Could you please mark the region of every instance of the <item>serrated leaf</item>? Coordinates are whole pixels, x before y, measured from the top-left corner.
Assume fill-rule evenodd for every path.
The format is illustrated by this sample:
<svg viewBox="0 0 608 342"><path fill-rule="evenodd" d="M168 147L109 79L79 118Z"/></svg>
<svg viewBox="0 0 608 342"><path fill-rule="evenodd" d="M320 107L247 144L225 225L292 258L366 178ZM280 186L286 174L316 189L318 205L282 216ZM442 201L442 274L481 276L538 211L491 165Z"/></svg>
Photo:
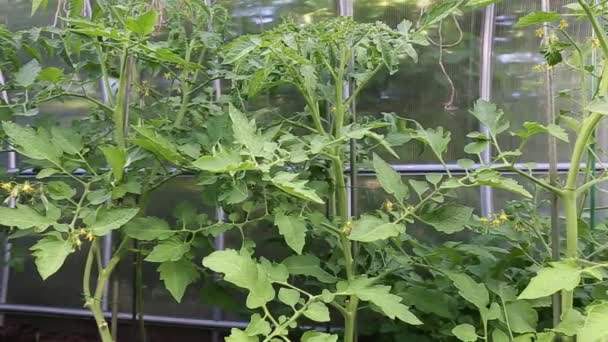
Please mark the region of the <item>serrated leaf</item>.
<svg viewBox="0 0 608 342"><path fill-rule="evenodd" d="M181 302L186 289L189 285L195 282L200 276L197 269L190 260L185 259L181 259L177 261L169 261L161 263L157 270L160 274L160 279L163 280L165 287L177 302Z"/></svg>
<svg viewBox="0 0 608 342"><path fill-rule="evenodd" d="M350 234L348 237L350 240L364 242L372 242L387 239L391 237L395 237L405 232L405 227L404 225L387 222L374 216L368 215L362 215L361 219L353 222L353 226Z"/></svg>
<svg viewBox="0 0 608 342"><path fill-rule="evenodd" d="M27 63L20 68L15 75L14 81L16 85L21 87L28 88L34 84L38 75L42 70L39 63L36 59L32 59Z"/></svg>
<svg viewBox="0 0 608 342"><path fill-rule="evenodd" d="M385 191L390 194L393 194L397 200L401 203L409 197L409 190L407 186L403 182L400 175L387 163L374 153L373 156L373 164L378 180Z"/></svg>
<svg viewBox="0 0 608 342"><path fill-rule="evenodd" d="M329 322L330 320L329 309L324 303L320 302L312 302L303 313L306 317L316 322Z"/></svg>
<svg viewBox="0 0 608 342"><path fill-rule="evenodd" d="M443 153L445 153L447 149L448 145L451 140L451 132L444 132L443 127L437 127L436 129L430 128L425 129L421 128L417 129L416 132L415 139L424 143L429 146L438 159L443 163Z"/></svg>
<svg viewBox="0 0 608 342"><path fill-rule="evenodd" d="M296 180L297 174L280 171L271 179L272 183L277 187L287 193L302 199L314 202L320 204L324 204L324 201L318 196L314 190L306 187L307 181L300 180Z"/></svg>
<svg viewBox="0 0 608 342"><path fill-rule="evenodd" d="M48 235L41 239L34 245L30 249L35 259L36 268L44 281L60 269L68 255L75 251L70 242L64 240L58 232L57 234Z"/></svg>
<svg viewBox="0 0 608 342"><path fill-rule="evenodd" d="M535 25L553 21L557 20L561 18L560 14L556 12L550 12L536 11L528 14L520 18L514 26L517 28L521 28Z"/></svg>
<svg viewBox="0 0 608 342"><path fill-rule="evenodd" d="M122 180L124 173L124 169L127 159L127 153L125 149L121 149L113 146L100 146L99 148L103 153L106 160L110 166L116 182L120 182Z"/></svg>
<svg viewBox="0 0 608 342"><path fill-rule="evenodd" d="M184 158L179 154L177 146L173 142L152 129L145 127L132 127L142 138L130 139L131 142L152 153L159 157L160 159L165 160L177 165L181 165L185 163Z"/></svg>
<svg viewBox="0 0 608 342"><path fill-rule="evenodd" d="M157 13L155 10L151 10L143 14L142 14L135 18L127 18L126 26L128 30L134 33L142 35L147 35L154 32L155 27L157 20Z"/></svg>
<svg viewBox="0 0 608 342"><path fill-rule="evenodd" d="M228 281L237 286L249 290L249 294L247 298L247 308L254 309L261 306L274 299L275 293L271 283L264 268L256 263L250 256L242 252L240 253L231 249L227 249L222 251L216 251L203 259L203 265L215 272L224 274L224 280Z"/></svg>
<svg viewBox="0 0 608 342"><path fill-rule="evenodd" d="M232 42L228 44L224 47L223 62L225 64L231 64L236 62L244 58L251 52L260 45L261 39L257 37L253 36L243 36L236 39Z"/></svg>
<svg viewBox="0 0 608 342"><path fill-rule="evenodd" d="M569 142L569 138L567 132L563 128L559 126L554 124L550 124L546 126L536 122L524 122L523 126L525 130L521 130L512 134L520 137L524 139L528 139L532 136L536 134L543 133L547 133L556 138L560 140L565 142Z"/></svg>
<svg viewBox="0 0 608 342"><path fill-rule="evenodd" d="M469 324L460 324L452 329L452 333L461 341L468 342L472 342L477 341L478 337L477 336L475 327Z"/></svg>
<svg viewBox="0 0 608 342"><path fill-rule="evenodd" d="M485 169L476 172L476 176L474 180L474 184L477 185L487 186L512 192L523 196L529 198L533 197L523 186L513 179L504 177L494 170Z"/></svg>
<svg viewBox="0 0 608 342"><path fill-rule="evenodd" d="M474 209L457 204L448 204L435 208L424 214L421 218L423 222L432 226L438 231L450 234L457 232L462 231L471 219Z"/></svg>
<svg viewBox="0 0 608 342"><path fill-rule="evenodd" d="M64 77L64 73L63 69L61 69L53 67L48 67L44 69L37 75L37 77L40 81L44 81L53 83L57 83L61 81Z"/></svg>
<svg viewBox="0 0 608 342"><path fill-rule="evenodd" d="M247 149L252 156L261 157L268 156L270 152L265 149L269 144L273 144L267 142L262 135L258 134L255 120L248 120L247 116L231 104L229 104L229 114L232 124L233 135L236 141Z"/></svg>
<svg viewBox="0 0 608 342"><path fill-rule="evenodd" d="M73 155L77 155L84 148L81 137L73 130L72 130L57 126L53 126L51 129L52 142L58 146L62 150L66 153Z"/></svg>
<svg viewBox="0 0 608 342"><path fill-rule="evenodd" d="M459 293L464 299L473 304L479 309L482 310L487 308L489 304L489 294L487 289L484 284L476 283L471 277L466 274L462 273L446 272L446 274L452 281L454 285L459 291Z"/></svg>
<svg viewBox="0 0 608 342"><path fill-rule="evenodd" d="M474 116L488 129L491 134L495 136L503 132L509 128L510 124L504 117L504 112L500 109L498 109L496 105L483 99L479 99L475 104L473 109L470 113Z"/></svg>
<svg viewBox="0 0 608 342"><path fill-rule="evenodd" d="M16 208L12 208L0 207L0 225L22 229L37 228L37 230L42 231L55 223L56 221L42 215L32 208L26 205L18 204Z"/></svg>
<svg viewBox="0 0 608 342"><path fill-rule="evenodd" d="M422 199L422 196L429 190L429 186L427 182L425 181L421 181L413 179L409 179L408 182L409 184L414 190L420 199Z"/></svg>
<svg viewBox="0 0 608 342"><path fill-rule="evenodd" d="M155 217L136 217L125 225L124 230L125 234L130 237L135 239L144 241L161 240L167 239L175 234L171 229L166 221Z"/></svg>
<svg viewBox="0 0 608 342"><path fill-rule="evenodd" d="M298 256L293 256L289 257L282 262L288 269L289 273L293 275L300 275L311 276L324 283L334 283L338 280L336 278L324 270L320 266L320 260L316 256L310 255L302 255Z"/></svg>
<svg viewBox="0 0 608 342"><path fill-rule="evenodd" d="M235 151L223 149L211 156L202 156L192 163L195 168L213 173L226 173L230 172L254 170L257 167L253 161L243 161L239 153Z"/></svg>
<svg viewBox="0 0 608 342"><path fill-rule="evenodd" d="M481 7L486 6L500 2L501 0L471 0L465 5L468 7Z"/></svg>
<svg viewBox="0 0 608 342"><path fill-rule="evenodd" d="M165 240L159 242L152 250L144 260L150 262L156 262L179 261L190 249L190 244L186 243L178 238L171 239Z"/></svg>
<svg viewBox="0 0 608 342"><path fill-rule="evenodd" d="M462 4L464 3L464 0L445 0L437 3L422 15L420 26L423 27L427 27L436 24L450 15Z"/></svg>
<svg viewBox="0 0 608 342"><path fill-rule="evenodd" d="M40 160L48 160L58 164L60 163L60 159L62 152L56 145L52 144L49 137L41 131L37 132L32 127L23 126L10 122L2 122L2 128L13 144L16 145L18 151L24 155L33 159Z"/></svg>
<svg viewBox="0 0 608 342"><path fill-rule="evenodd" d="M518 299L534 299L548 296L562 290L572 291L575 287L579 285L581 278L580 270L574 265L564 262L555 262L549 267L545 267L538 271L537 275L533 277L528 285L519 296Z"/></svg>
<svg viewBox="0 0 608 342"><path fill-rule="evenodd" d="M301 342L337 342L338 340L338 336L336 335L324 333L317 331L307 331L302 335Z"/></svg>
<svg viewBox="0 0 608 342"><path fill-rule="evenodd" d="M118 209L109 209L101 210L97 215L95 223L94 223L88 227L93 234L97 236L103 236L108 234L113 230L121 227L127 223L137 215L139 209L135 208L120 208Z"/></svg>
<svg viewBox="0 0 608 342"><path fill-rule="evenodd" d="M302 218L293 216L288 216L283 213L278 213L275 218L275 225L279 228L279 232L284 238L288 246L298 254L301 254L303 248L305 244L306 234L307 229L304 221Z"/></svg>

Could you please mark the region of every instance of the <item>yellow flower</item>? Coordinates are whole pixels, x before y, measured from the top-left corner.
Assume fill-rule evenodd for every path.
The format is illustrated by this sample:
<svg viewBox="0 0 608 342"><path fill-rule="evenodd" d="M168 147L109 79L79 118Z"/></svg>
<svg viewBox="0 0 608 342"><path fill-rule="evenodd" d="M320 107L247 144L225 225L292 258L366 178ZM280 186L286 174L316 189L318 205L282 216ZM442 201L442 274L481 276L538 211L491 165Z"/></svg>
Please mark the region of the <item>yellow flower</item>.
<svg viewBox="0 0 608 342"><path fill-rule="evenodd" d="M502 222L498 219L494 219L492 222L492 223L494 226L498 226L501 225Z"/></svg>
<svg viewBox="0 0 608 342"><path fill-rule="evenodd" d="M599 39L595 38L593 40L592 38L591 44L592 42L592 47L594 48L598 48L600 46L600 42Z"/></svg>
<svg viewBox="0 0 608 342"><path fill-rule="evenodd" d="M385 209L388 211L392 211L394 207L393 203L389 200L386 200L384 204Z"/></svg>
<svg viewBox="0 0 608 342"><path fill-rule="evenodd" d="M22 191L26 193L30 193L34 191L34 187L33 187L27 182L25 182L22 187Z"/></svg>
<svg viewBox="0 0 608 342"><path fill-rule="evenodd" d="M499 220L503 221L503 222L508 220L508 217L504 212L500 214L498 218L499 218Z"/></svg>
<svg viewBox="0 0 608 342"><path fill-rule="evenodd" d="M564 29L568 27L569 27L569 26L568 22L564 19L562 19L559 24L559 28L563 30Z"/></svg>
<svg viewBox="0 0 608 342"><path fill-rule="evenodd" d="M542 38L544 35L544 30L543 28L539 28L535 31L535 35L540 38Z"/></svg>
<svg viewBox="0 0 608 342"><path fill-rule="evenodd" d="M85 229L83 228L82 227L79 231L79 235L86 235L87 233Z"/></svg>
<svg viewBox="0 0 608 342"><path fill-rule="evenodd" d="M538 64L533 67L533 69L534 71L539 72L543 72L545 70L544 65L540 64Z"/></svg>
<svg viewBox="0 0 608 342"><path fill-rule="evenodd" d="M86 238L88 241L92 241L95 237L92 232L88 232L90 233L87 233Z"/></svg>
<svg viewBox="0 0 608 342"><path fill-rule="evenodd" d="M163 77L168 80L171 79L172 76L171 73L167 72L163 74Z"/></svg>
<svg viewBox="0 0 608 342"><path fill-rule="evenodd" d="M13 187L12 183L8 182L6 183L0 183L0 188L6 191L10 191L14 188Z"/></svg>
<svg viewBox="0 0 608 342"><path fill-rule="evenodd" d="M479 219L481 223L486 224L489 222L489 219L485 217L483 217Z"/></svg>

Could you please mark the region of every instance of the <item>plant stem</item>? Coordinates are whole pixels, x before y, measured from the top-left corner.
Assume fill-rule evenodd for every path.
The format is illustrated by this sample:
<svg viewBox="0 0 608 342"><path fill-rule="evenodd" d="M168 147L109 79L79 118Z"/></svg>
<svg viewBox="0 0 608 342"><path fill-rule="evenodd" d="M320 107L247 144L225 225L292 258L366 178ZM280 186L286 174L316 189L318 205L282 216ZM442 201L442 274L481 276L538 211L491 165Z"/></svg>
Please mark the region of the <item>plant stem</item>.
<svg viewBox="0 0 608 342"><path fill-rule="evenodd" d="M120 76L119 87L117 95L117 100L113 115L115 136L115 141L119 149L125 149L125 120L127 96L128 80L129 80L128 69L129 53L127 43L125 43L122 51L120 63Z"/></svg>

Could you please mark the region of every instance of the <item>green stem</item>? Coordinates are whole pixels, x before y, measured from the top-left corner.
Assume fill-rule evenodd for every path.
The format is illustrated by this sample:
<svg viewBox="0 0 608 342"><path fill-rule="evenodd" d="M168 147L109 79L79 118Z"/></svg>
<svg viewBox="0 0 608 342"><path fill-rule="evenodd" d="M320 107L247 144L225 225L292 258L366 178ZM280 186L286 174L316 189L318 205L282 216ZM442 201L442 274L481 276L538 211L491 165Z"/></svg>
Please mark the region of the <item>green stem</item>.
<svg viewBox="0 0 608 342"><path fill-rule="evenodd" d="M90 281L93 267L93 262L95 258L95 254L98 253L94 241L90 246L85 265L83 280L83 290L85 298L85 305L92 313L96 323L100 337L102 342L114 342L103 313L101 306L101 296L103 292L103 285L101 288L101 295L97 295L98 290L100 286L100 281L105 270L99 270L99 278L96 287L95 295L91 296Z"/></svg>
<svg viewBox="0 0 608 342"><path fill-rule="evenodd" d="M180 82L182 97L182 103L179 111L177 115L174 123L174 127L180 127L187 111L190 100L191 90L190 82L188 79L188 75L190 71L187 67L182 72ZM185 58L186 62L190 62L195 40L192 39L186 51Z"/></svg>
<svg viewBox="0 0 608 342"><path fill-rule="evenodd" d="M126 42L122 51L120 63L120 76L119 87L117 95L117 100L113 115L114 125L115 142L119 149L125 149L126 145L125 140L125 120L127 96L128 80L129 80L128 69L128 61L129 51Z"/></svg>

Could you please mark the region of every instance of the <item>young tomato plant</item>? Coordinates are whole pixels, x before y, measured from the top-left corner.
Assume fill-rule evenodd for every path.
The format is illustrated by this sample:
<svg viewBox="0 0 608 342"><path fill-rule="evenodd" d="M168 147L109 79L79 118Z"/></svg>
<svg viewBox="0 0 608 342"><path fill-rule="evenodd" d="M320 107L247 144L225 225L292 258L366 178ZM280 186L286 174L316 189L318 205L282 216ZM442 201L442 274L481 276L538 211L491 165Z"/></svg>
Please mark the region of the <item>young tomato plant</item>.
<svg viewBox="0 0 608 342"><path fill-rule="evenodd" d="M70 1L68 17L60 24L65 27L35 28L1 36L7 47L0 56L3 74L8 79L0 91L7 91L7 98L0 101L2 107L11 117L2 123L2 136L37 172L36 181L6 182L1 185L7 200L16 204L15 208L0 208L0 224L11 227L11 239L29 235L40 237L31 248L40 276L45 279L53 275L76 249L88 248L82 282L85 306L93 313L102 341L115 341L116 326L108 327L101 305L104 291L117 266L131 249L140 255L152 247L145 260L159 264L160 277L176 300L180 301L187 286L198 279L199 273L192 261L191 246L203 230L191 231L184 222L184 228L172 230L167 222L145 213L152 195L159 187L188 169L187 160L211 150L217 136L202 127L195 137L188 128L206 121L211 126L223 115L214 99L211 83L216 77L215 54L222 42L226 14L223 8L177 0L166 2L158 12L143 1L115 2L97 2L86 17L82 1ZM88 112L68 128L43 121L33 127L17 123L23 117L35 117L49 102L68 101L78 99ZM108 263L102 262L101 238L113 233L116 242ZM201 225L214 225L202 216L197 222ZM18 54L27 55L31 60L21 64ZM34 12L41 2L35 2Z"/></svg>

